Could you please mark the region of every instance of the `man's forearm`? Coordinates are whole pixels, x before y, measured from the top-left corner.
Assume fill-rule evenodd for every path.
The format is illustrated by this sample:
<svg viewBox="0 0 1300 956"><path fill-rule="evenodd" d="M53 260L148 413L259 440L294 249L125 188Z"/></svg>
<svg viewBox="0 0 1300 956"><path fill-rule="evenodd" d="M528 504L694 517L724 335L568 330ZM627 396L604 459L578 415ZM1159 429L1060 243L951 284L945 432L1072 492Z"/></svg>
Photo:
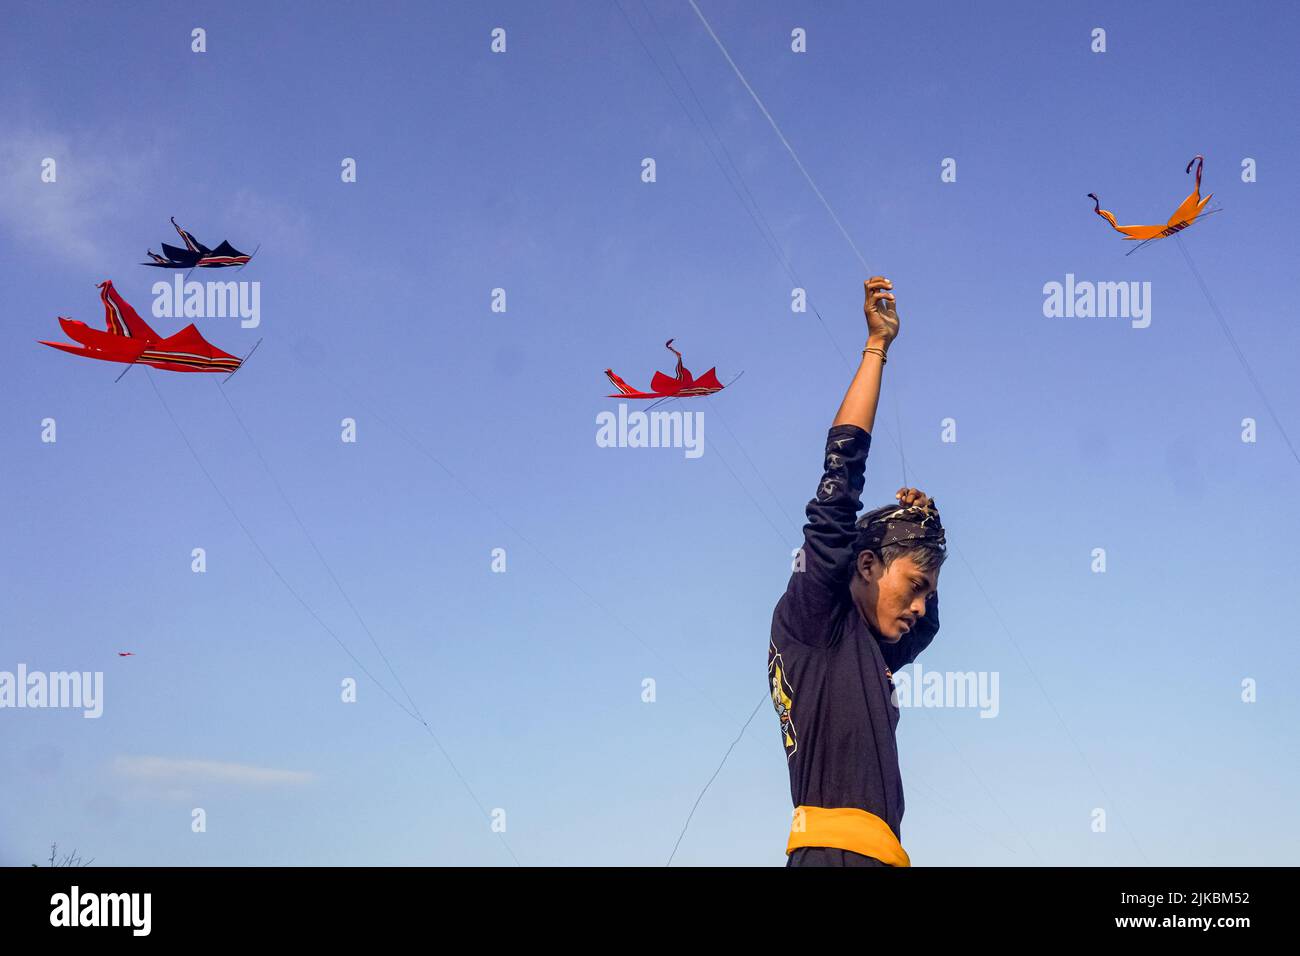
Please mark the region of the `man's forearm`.
<svg viewBox="0 0 1300 956"><path fill-rule="evenodd" d="M873 431L880 393L883 367L883 359L879 353L868 351L863 354L861 362L838 410L833 425L854 425L869 433ZM873 336L868 338L867 347L887 351L888 343L884 339Z"/></svg>

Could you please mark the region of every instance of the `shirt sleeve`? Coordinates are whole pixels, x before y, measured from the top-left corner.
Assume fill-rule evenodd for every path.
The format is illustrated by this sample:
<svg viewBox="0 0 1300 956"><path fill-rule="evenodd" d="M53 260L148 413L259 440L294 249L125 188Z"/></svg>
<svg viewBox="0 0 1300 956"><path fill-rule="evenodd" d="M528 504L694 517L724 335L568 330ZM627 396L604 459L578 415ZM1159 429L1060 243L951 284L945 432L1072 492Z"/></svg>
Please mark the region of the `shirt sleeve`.
<svg viewBox="0 0 1300 956"><path fill-rule="evenodd" d="M856 522L864 484L865 466L871 442L871 434L854 425L838 425L828 432L823 473L814 498L807 504L802 553L802 570L795 570L774 612L774 624L784 635L801 643L825 646L832 642L838 616L851 604L848 587L853 572L857 534Z"/></svg>
<svg viewBox="0 0 1300 956"><path fill-rule="evenodd" d="M885 662L892 672L896 672L914 660L934 639L939 629L938 598L937 593L927 600L926 613L916 624L914 628L903 636L899 641L892 643L878 641Z"/></svg>

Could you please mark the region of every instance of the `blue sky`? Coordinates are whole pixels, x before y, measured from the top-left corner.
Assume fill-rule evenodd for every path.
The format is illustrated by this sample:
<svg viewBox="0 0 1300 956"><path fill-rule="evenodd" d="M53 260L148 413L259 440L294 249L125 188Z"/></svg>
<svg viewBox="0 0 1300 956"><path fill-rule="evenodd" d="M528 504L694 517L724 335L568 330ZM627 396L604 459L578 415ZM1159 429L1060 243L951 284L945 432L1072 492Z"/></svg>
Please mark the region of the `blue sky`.
<svg viewBox="0 0 1300 956"><path fill-rule="evenodd" d="M104 717L63 710L0 710L0 863L32 863L55 841L103 864L512 864L662 865L701 789L763 695L769 622L821 463L821 446L862 340L861 263L687 2L624 0L614 3L228 4L201 12L90 4L14 4L0 44L0 217L10 346L0 411L6 532L0 539L0 669L104 671ZM1278 864L1295 862L1297 611L1293 546L1300 470L1172 240L1129 251L1084 198L1092 191L1125 222L1162 221L1190 189L1187 160L1205 154L1205 189L1224 210L1181 238L1285 428L1298 434L1294 288L1296 11L1259 4L917 5L697 2L867 261L894 281L904 328L892 351L867 479L867 505L883 504L906 479L937 498L956 551L941 574L942 629L922 669L1000 674L999 717L959 708L905 710L899 731L907 805L902 839L916 865ZM43 349L62 315L101 325L96 283L108 278L146 316L158 272L137 264L170 233L171 215L205 241L261 250L237 279L261 282L261 327L200 318L205 336L235 355L263 345L224 390L253 444L208 376L132 371ZM781 865L790 795L775 716L764 703L697 809L674 864ZM690 369L743 377L703 407L706 452L596 447L608 367L645 386L673 336ZM1151 282L1152 322L1044 316L1043 284L1077 280ZM258 549L353 654L403 700L350 599L475 797L421 726L391 703L259 557ZM791 280L735 190L751 198L822 317L790 312ZM151 386L150 376L240 523L195 463ZM710 150L714 130L741 175L733 190ZM479 808L506 810L508 851ZM339 702L339 681L359 677L359 702ZM489 52L492 28L507 29L507 53ZM1092 28L1107 29L1107 53L1089 52ZM807 29L808 53L790 52L792 28ZM490 572L491 549L506 548L507 573ZM357 160L357 183L339 181L343 157ZM192 28L207 30L207 53L190 52ZM207 550L207 573L190 572L192 548ZM57 159L57 183L40 182L43 158ZM40 442L42 419L57 420L57 443ZM640 181L642 158L656 159L657 183ZM191 833L192 808L207 811L207 833ZM339 441L345 417L357 420L357 443ZM1240 440L1245 417L1258 420L1258 442ZM1240 702L1244 679L1258 681L1258 702Z"/></svg>

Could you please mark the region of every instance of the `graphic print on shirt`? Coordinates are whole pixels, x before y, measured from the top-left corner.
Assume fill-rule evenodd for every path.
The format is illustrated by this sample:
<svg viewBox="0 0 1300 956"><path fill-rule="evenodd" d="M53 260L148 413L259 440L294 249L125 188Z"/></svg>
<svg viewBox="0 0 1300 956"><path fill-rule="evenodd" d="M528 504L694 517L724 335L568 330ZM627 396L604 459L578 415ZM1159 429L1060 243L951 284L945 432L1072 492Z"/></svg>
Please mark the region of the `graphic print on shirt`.
<svg viewBox="0 0 1300 956"><path fill-rule="evenodd" d="M788 759L797 751L797 735L792 720L793 692L786 675L784 662L774 643L770 643L769 664L769 686L772 700L780 722L784 746Z"/></svg>

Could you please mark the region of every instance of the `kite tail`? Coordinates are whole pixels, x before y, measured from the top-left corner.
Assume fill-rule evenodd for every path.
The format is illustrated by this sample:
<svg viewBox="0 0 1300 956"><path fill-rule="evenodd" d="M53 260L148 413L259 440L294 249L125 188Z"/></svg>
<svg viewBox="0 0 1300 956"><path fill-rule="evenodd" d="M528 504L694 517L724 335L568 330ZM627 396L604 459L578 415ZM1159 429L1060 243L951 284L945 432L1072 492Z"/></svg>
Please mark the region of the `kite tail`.
<svg viewBox="0 0 1300 956"><path fill-rule="evenodd" d="M638 394L637 390L628 385L622 378L610 369L606 369L605 373L615 388L621 393L625 395L634 395Z"/></svg>
<svg viewBox="0 0 1300 956"><path fill-rule="evenodd" d="M676 370L676 379L680 381L683 377L684 366L683 365L682 353L672 347L672 344L675 339L669 339L666 344L666 348L673 352L677 357Z"/></svg>
<svg viewBox="0 0 1300 956"><path fill-rule="evenodd" d="M1199 196L1200 191L1204 157L1198 153L1189 163L1185 171L1190 174L1193 164L1196 164L1196 191Z"/></svg>
<svg viewBox="0 0 1300 956"><path fill-rule="evenodd" d="M1094 200L1095 207L1094 211L1109 222L1112 227L1121 232L1116 219L1112 213L1106 210L1100 209L1099 199L1096 194L1092 193L1087 195Z"/></svg>
<svg viewBox="0 0 1300 956"><path fill-rule="evenodd" d="M149 342L157 341L161 337L144 321L134 309L117 291L110 279L98 284L102 303L105 309L105 329L112 335Z"/></svg>
<svg viewBox="0 0 1300 956"><path fill-rule="evenodd" d="M170 221L176 231L188 249L192 252L200 252L204 251L200 245L190 234L177 224L175 218L170 216Z"/></svg>

